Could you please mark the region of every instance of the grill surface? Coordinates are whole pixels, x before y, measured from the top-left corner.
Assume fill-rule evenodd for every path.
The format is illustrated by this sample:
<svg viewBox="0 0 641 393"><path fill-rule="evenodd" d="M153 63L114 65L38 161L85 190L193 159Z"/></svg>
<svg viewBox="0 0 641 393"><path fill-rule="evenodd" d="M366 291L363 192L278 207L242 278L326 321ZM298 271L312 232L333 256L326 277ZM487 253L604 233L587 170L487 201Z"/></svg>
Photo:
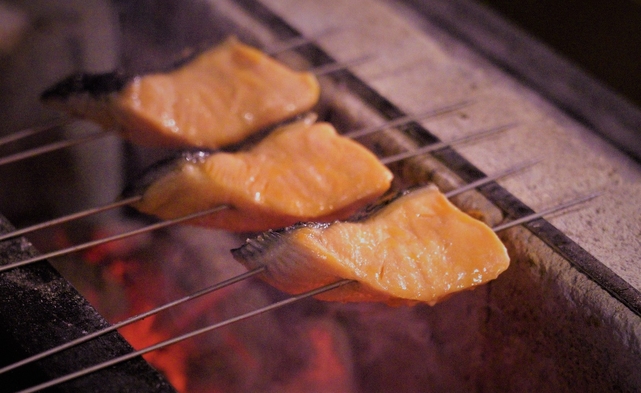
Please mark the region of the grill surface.
<svg viewBox="0 0 641 393"><path fill-rule="evenodd" d="M431 1L421 6L408 7L406 2L331 2L264 0L273 12L252 0L217 4L233 21L250 21L250 15L266 22L266 26L253 23L238 32L241 38L261 37L267 44L301 33L311 36L331 28L342 28L338 33L321 38L318 47L305 47L299 52L316 65L332 59L344 61L377 52L375 60L334 76L340 82L327 85L324 117L340 125L353 127L472 98L477 102L457 115L433 119L364 142L381 154L435 140L448 140L472 130L518 121L516 130L486 141L438 152L436 159L424 158L395 168L406 185L424 181L436 170L435 183L447 190L527 158L542 158L544 162L529 172L483 188L480 192L508 215L516 217L571 196L601 189L605 194L587 207L503 233L515 263L497 282L431 309L418 307L416 311L432 329L435 349L482 368L441 366L447 371L424 382L435 389L464 375L471 385L517 391L555 386L558 390L605 389L633 390L641 385L634 370L641 356L639 341L641 334L641 275L636 261L641 252L639 223L641 171L638 164L592 132L627 132L639 118L638 112L568 65L472 3ZM533 45L540 54L535 84L514 58ZM483 208L490 220L499 221L502 215L479 195L457 202L465 208ZM124 64L136 70L149 65L138 63L132 48L125 48ZM517 365L526 363L543 378L525 378ZM215 40L219 33L211 32L198 37L185 37L185 42ZM551 82L557 88L546 90L547 75L559 76ZM169 54L180 46L180 41L162 48ZM8 320L16 305L8 305L2 318ZM161 66L167 59L160 51L154 65ZM153 53L158 47L152 42L145 49ZM19 257L6 250L7 260ZM157 374L145 372L157 384ZM469 326L459 327L461 317ZM77 307L87 307L80 298ZM481 331L482 343L475 345ZM19 327L26 319L15 320ZM589 104L581 105L578 96ZM15 241L7 249L17 248ZM9 275L0 278L12 282Z"/></svg>

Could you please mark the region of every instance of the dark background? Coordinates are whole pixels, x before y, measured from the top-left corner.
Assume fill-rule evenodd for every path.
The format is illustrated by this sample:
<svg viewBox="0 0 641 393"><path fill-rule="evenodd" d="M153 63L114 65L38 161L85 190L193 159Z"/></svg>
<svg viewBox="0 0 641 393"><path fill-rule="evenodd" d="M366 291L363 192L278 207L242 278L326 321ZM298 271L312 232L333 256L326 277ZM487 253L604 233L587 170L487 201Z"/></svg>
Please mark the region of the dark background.
<svg viewBox="0 0 641 393"><path fill-rule="evenodd" d="M641 0L610 0L606 1L592 0L522 0L518 1L504 0L482 0L480 1L552 47L556 51L577 64L589 73L634 103L637 107L641 107Z"/></svg>

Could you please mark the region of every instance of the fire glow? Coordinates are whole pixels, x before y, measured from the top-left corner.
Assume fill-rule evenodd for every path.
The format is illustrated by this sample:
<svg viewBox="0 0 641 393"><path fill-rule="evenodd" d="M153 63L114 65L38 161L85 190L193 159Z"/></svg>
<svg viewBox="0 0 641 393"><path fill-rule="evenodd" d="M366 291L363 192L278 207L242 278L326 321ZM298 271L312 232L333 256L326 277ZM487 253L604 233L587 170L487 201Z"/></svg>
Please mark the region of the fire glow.
<svg viewBox="0 0 641 393"><path fill-rule="evenodd" d="M472 324L459 324L460 312L466 313L466 302L449 301L435 306L391 307L380 304L339 304L308 299L145 354L146 360L165 375L169 382L181 393L220 392L335 392L420 391L426 386L438 386L443 380L458 381L456 363L448 360L448 334L469 338L469 343L474 343L478 333ZM247 271L231 257L230 251L244 240L226 232L179 226L96 246L64 260L53 261L57 268L109 322L114 323L191 294L211 285ZM289 297L257 279L251 279L227 287L122 328L120 332L136 350L223 321ZM55 249L141 227L141 223L119 219L87 227L77 226L39 237L38 249ZM443 310L452 318L443 320ZM437 321L432 316L440 315Z"/></svg>
<svg viewBox="0 0 641 393"><path fill-rule="evenodd" d="M347 337L336 323L322 316L309 318L296 322L286 313L264 315L151 352L143 357L163 374L180 393L261 391L296 392L304 391L345 392L355 391L351 352ZM115 308L101 311L111 323L115 323L196 291L207 282L219 280L220 272L211 276L185 273L190 268L203 263L187 243L175 241L164 242L158 251L158 241L143 240L112 243L87 250L83 256L84 263L94 266L98 271L105 288L115 288L123 302ZM120 333L137 350L214 323L269 303L273 291L260 282L244 282L207 295L120 329ZM93 289L87 297L104 304L98 289ZM231 263L234 270L243 269L230 259L223 258L222 263ZM95 232L94 238L105 237L104 228ZM222 236L227 243L226 235L209 233L213 236ZM165 233L153 237L169 236ZM218 259L219 252L211 258Z"/></svg>

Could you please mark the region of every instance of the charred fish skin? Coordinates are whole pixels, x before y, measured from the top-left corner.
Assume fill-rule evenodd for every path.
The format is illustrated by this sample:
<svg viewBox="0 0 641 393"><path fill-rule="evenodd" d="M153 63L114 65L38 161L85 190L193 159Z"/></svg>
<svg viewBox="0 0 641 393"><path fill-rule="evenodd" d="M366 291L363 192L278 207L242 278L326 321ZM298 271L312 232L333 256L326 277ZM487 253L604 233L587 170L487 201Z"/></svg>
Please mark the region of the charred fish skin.
<svg viewBox="0 0 641 393"><path fill-rule="evenodd" d="M43 92L40 97L42 101L62 100L66 100L75 95L82 94L87 94L94 98L100 97L121 91L133 77L125 75L122 71L114 71L112 72L97 74L77 73L70 75Z"/></svg>
<svg viewBox="0 0 641 393"><path fill-rule="evenodd" d="M210 156L216 152L213 150L203 150L198 149L194 150L187 150L176 152L167 157L156 162L146 168L130 182L125 187L121 193L121 198L127 198L135 196L143 195L148 188L158 180L175 171L179 171L182 166L191 163L202 163Z"/></svg>
<svg viewBox="0 0 641 393"><path fill-rule="evenodd" d="M232 255L235 259L244 261L251 264L255 267L262 267L262 261L265 254L270 252L273 247L277 247L281 244L283 239L288 236L289 233L305 227L323 229L329 227L332 223L314 222L300 222L287 227L274 230L268 230L252 238L247 238L242 246L235 248L230 251Z"/></svg>
<svg viewBox="0 0 641 393"><path fill-rule="evenodd" d="M382 196L379 200L365 206L344 221L351 222L362 222L367 220L375 215L389 205L397 200L410 193L414 190L421 187L417 186L406 189L388 193L389 194Z"/></svg>
<svg viewBox="0 0 641 393"><path fill-rule="evenodd" d="M254 267L259 267L267 254L280 245L289 234L294 232L303 228L309 228L323 230L331 226L332 222L299 222L292 225L278 229L271 229L262 233L258 234L254 237L247 238L242 246L231 250L231 254L236 260L250 264ZM377 214L387 206L410 192L410 190L400 190L364 207L353 215L346 219L346 222L362 222Z"/></svg>
<svg viewBox="0 0 641 393"><path fill-rule="evenodd" d="M270 248L279 244L284 234L282 230L270 230L259 235L254 238L247 238L245 244L240 247L230 250L233 257L239 260L246 261L247 264L254 267L258 267L262 265L261 260L263 254L269 252Z"/></svg>
<svg viewBox="0 0 641 393"><path fill-rule="evenodd" d="M98 74L73 74L41 93L41 101L47 106L80 119L87 119L95 122L105 129L120 129L118 119L110 105L113 100L135 77L130 77L118 71L108 73Z"/></svg>

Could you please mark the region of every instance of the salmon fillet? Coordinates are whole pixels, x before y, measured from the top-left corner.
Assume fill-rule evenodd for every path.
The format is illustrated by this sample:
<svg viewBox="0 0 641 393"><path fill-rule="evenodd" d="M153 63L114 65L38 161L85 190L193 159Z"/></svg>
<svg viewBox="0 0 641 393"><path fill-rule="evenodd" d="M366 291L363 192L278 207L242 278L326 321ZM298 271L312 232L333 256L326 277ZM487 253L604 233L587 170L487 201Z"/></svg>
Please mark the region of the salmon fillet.
<svg viewBox="0 0 641 393"><path fill-rule="evenodd" d="M206 52L172 72L149 74L128 79L115 73L98 75L73 75L42 94L43 103L78 117L94 121L108 129L116 129L128 140L146 146L217 148L239 142L255 132L309 110L318 102L320 91L318 81L312 73L294 71L255 48L243 44L233 37Z"/></svg>
<svg viewBox="0 0 641 393"><path fill-rule="evenodd" d="M360 221L337 222L328 224L303 223L278 231L271 231L247 240L243 246L232 251L233 257L250 269L264 265L268 268L262 276L266 282L283 291L294 294L305 292L344 279L356 281L316 296L320 300L346 302L382 302L392 305L407 305L424 302L432 305L454 293L480 285L494 279L509 266L507 250L491 228L461 211L434 187L425 187L399 197L386 206Z"/></svg>
<svg viewBox="0 0 641 393"><path fill-rule="evenodd" d="M143 187L142 200L133 206L142 212L167 219L182 216L221 205L231 206L192 223L199 225L236 231L261 231L288 226L300 221L329 221L348 217L363 206L373 201L389 189L393 175L369 150L351 139L339 135L331 124L299 121L278 128L250 150L233 153L221 152L198 158L181 158L175 168L162 174Z"/></svg>

